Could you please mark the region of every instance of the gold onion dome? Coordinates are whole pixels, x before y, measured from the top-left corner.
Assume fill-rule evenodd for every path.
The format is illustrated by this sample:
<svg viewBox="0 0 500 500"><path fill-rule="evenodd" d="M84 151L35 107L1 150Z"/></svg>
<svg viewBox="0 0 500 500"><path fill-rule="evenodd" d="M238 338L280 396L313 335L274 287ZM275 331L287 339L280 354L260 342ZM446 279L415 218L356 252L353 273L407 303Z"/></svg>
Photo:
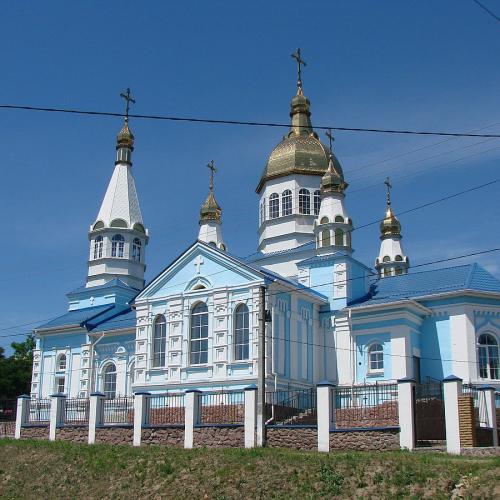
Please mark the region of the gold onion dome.
<svg viewBox="0 0 500 500"><path fill-rule="evenodd" d="M322 143L313 129L310 118L310 101L302 93L300 86L297 93L293 98L291 104L291 127L289 132L271 153L256 190L258 193L262 190L264 183L268 180L289 175L296 174L323 176L328 168L329 158L331 154L334 169L343 181L343 172L340 163L327 146Z"/></svg>
<svg viewBox="0 0 500 500"><path fill-rule="evenodd" d="M344 180L342 169L338 169L339 165L332 153L330 156L328 168L324 174L321 180L321 194L334 193L343 193L348 186L348 185Z"/></svg>
<svg viewBox="0 0 500 500"><path fill-rule="evenodd" d="M391 236L401 236L401 225L399 221L392 211L390 204L388 204L384 220L381 222L380 227L381 235L381 239Z"/></svg>
<svg viewBox="0 0 500 500"><path fill-rule="evenodd" d="M221 215L222 211L216 200L212 189L210 189L209 195L202 206L200 210L200 224L206 221L214 221L221 222Z"/></svg>
<svg viewBox="0 0 500 500"><path fill-rule="evenodd" d="M128 124L128 120L125 120L124 124L117 136L117 147L126 147L133 148L134 140L134 136L130 130Z"/></svg>

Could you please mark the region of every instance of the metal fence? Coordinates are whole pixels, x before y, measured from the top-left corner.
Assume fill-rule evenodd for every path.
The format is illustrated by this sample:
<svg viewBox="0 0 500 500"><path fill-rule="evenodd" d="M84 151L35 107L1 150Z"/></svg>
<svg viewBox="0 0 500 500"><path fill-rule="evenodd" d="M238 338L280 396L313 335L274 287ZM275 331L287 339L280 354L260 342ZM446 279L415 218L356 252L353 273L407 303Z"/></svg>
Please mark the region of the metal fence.
<svg viewBox="0 0 500 500"><path fill-rule="evenodd" d="M317 425L317 391L314 387L310 389L300 389L282 390L266 392L266 398L265 416L267 425Z"/></svg>
<svg viewBox="0 0 500 500"><path fill-rule="evenodd" d="M200 424L244 424L244 391L228 391L226 392L205 392L200 395Z"/></svg>
<svg viewBox="0 0 500 500"><path fill-rule="evenodd" d="M147 397L147 424L151 426L157 426L173 424L184 424L185 414L185 398L184 394L165 394L163 395L155 395Z"/></svg>
<svg viewBox="0 0 500 500"><path fill-rule="evenodd" d="M486 406L485 395L485 391L480 390L476 387L470 384L463 384L462 389L462 395L471 397L473 401L474 407L476 426L491 426L488 422L488 416Z"/></svg>
<svg viewBox="0 0 500 500"><path fill-rule="evenodd" d="M48 424L50 419L51 399L31 399L29 402L28 423L36 424L40 423L44 424Z"/></svg>
<svg viewBox="0 0 500 500"><path fill-rule="evenodd" d="M357 386L341 387L337 387L335 390L334 406L336 426L341 428L377 427L392 426L399 426L398 413L398 391L397 384L380 384L376 383Z"/></svg>
<svg viewBox="0 0 500 500"><path fill-rule="evenodd" d="M63 414L63 423L66 425L87 425L89 421L90 402L89 399L79 398L69 399L69 398L64 401Z"/></svg>
<svg viewBox="0 0 500 500"><path fill-rule="evenodd" d="M13 399L0 399L0 422L10 422L16 420L17 406L17 400Z"/></svg>
<svg viewBox="0 0 500 500"><path fill-rule="evenodd" d="M106 399L103 401L102 412L102 423L105 425L133 424L134 416L134 397L118 397L111 399Z"/></svg>

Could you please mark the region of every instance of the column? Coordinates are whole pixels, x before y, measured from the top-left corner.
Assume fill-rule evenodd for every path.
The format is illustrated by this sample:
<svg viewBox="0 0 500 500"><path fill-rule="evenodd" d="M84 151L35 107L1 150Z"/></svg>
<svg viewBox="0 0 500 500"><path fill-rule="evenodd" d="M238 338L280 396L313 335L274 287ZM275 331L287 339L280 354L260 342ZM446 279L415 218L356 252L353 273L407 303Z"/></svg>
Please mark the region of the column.
<svg viewBox="0 0 500 500"><path fill-rule="evenodd" d="M252 385L245 388L244 393L245 397L244 402L245 407L244 412L244 426L245 444L245 448L254 448L256 445L256 428L257 406L257 385Z"/></svg>
<svg viewBox="0 0 500 500"><path fill-rule="evenodd" d="M96 428L102 424L103 404L105 398L105 394L99 392L95 392L90 395L89 423L88 444L94 444L95 440Z"/></svg>
<svg viewBox="0 0 500 500"><path fill-rule="evenodd" d="M414 393L415 389L415 380L411 378L407 377L398 380L398 409L400 433L400 445L401 449L413 450L415 447L415 401Z"/></svg>
<svg viewBox="0 0 500 500"><path fill-rule="evenodd" d="M494 447L499 445L498 441L497 420L495 401L495 388L490 386L482 386L478 389L482 391L483 396L480 400L480 403L482 399L485 408L481 408L481 403L479 410L486 417L487 426L492 429L492 433L493 437L492 444Z"/></svg>
<svg viewBox="0 0 500 500"><path fill-rule="evenodd" d="M198 424L200 419L200 402L201 391L197 390L187 390L185 398L185 422L184 443L184 447L189 449L193 448L194 434L194 426Z"/></svg>
<svg viewBox="0 0 500 500"><path fill-rule="evenodd" d="M143 426L147 424L148 414L148 398L151 394L148 392L138 392L134 394L134 423L133 446L140 446L141 444L142 430Z"/></svg>
<svg viewBox="0 0 500 500"><path fill-rule="evenodd" d="M59 426L63 423L64 412L65 408L66 395L62 394L52 394L51 397L50 415L49 430L49 441L55 441L56 437L56 431Z"/></svg>
<svg viewBox="0 0 500 500"><path fill-rule="evenodd" d="M334 391L335 385L327 381L322 381L317 384L317 429L318 451L325 452L330 452L330 428L334 420L335 406Z"/></svg>
<svg viewBox="0 0 500 500"><path fill-rule="evenodd" d="M22 395L17 398L17 410L15 430L15 439L21 439L21 429L28 421L29 412L30 396L26 395Z"/></svg>
<svg viewBox="0 0 500 500"><path fill-rule="evenodd" d="M462 380L454 375L450 375L443 380L444 396L446 433L447 453L460 454L461 452L460 436L458 399L462 392Z"/></svg>

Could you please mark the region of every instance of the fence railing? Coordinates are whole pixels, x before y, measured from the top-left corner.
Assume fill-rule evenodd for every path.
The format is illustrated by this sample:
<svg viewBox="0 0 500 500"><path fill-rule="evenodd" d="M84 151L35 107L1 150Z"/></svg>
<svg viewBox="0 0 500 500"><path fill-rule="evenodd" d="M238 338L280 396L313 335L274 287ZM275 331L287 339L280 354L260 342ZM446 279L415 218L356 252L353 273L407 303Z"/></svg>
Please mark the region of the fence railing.
<svg viewBox="0 0 500 500"><path fill-rule="evenodd" d="M463 384L462 389L462 395L471 397L473 401L475 414L476 426L489 426L488 419L485 397L485 392L470 384Z"/></svg>
<svg viewBox="0 0 500 500"><path fill-rule="evenodd" d="M336 426L339 428L349 428L395 426L399 425L398 412L398 389L397 384L365 384L367 385L344 387L337 387L335 390L334 406Z"/></svg>
<svg viewBox="0 0 500 500"><path fill-rule="evenodd" d="M31 399L29 402L28 423L35 424L48 424L50 419L51 399Z"/></svg>
<svg viewBox="0 0 500 500"><path fill-rule="evenodd" d="M127 424L132 425L134 420L134 397L118 397L113 399L104 399L102 407L102 420L103 425L112 425Z"/></svg>
<svg viewBox="0 0 500 500"><path fill-rule="evenodd" d="M205 392L200 395L200 424L244 424L244 391L231 391L229 392Z"/></svg>
<svg viewBox="0 0 500 500"><path fill-rule="evenodd" d="M17 406L17 399L0 399L0 422L10 422L16 420Z"/></svg>
<svg viewBox="0 0 500 500"><path fill-rule="evenodd" d="M153 426L179 424L184 424L185 416L185 397L183 393L181 394L173 394L155 395L147 397L147 425Z"/></svg>
<svg viewBox="0 0 500 500"><path fill-rule="evenodd" d="M317 425L317 388L309 389L297 389L272 391L266 392L266 397L265 418L268 425Z"/></svg>
<svg viewBox="0 0 500 500"><path fill-rule="evenodd" d="M89 399L79 398L69 399L69 398L64 401L63 416L63 423L66 425L87 425L89 421L90 403Z"/></svg>

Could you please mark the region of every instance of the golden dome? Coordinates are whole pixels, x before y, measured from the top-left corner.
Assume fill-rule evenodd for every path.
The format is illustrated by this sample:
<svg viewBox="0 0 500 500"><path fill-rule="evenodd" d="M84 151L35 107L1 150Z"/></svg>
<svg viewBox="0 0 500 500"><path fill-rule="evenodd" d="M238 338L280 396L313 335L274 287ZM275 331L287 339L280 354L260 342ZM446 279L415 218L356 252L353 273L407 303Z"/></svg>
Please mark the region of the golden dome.
<svg viewBox="0 0 500 500"><path fill-rule="evenodd" d="M124 124L117 136L117 147L126 147L133 148L134 140L134 136L130 130L128 124L128 120L125 120Z"/></svg>
<svg viewBox="0 0 500 500"><path fill-rule="evenodd" d="M200 210L200 225L205 221L215 220L213 221L221 222L221 215L222 211L216 200L212 189L210 189L209 195L202 206Z"/></svg>
<svg viewBox="0 0 500 500"><path fill-rule="evenodd" d="M323 195L329 193L337 192L338 193L343 193L348 186L344 179L342 170L338 161L332 153L330 156L328 168L321 180L321 192Z"/></svg>
<svg viewBox="0 0 500 500"><path fill-rule="evenodd" d="M385 217L381 223L380 226L381 235L381 239L392 236L401 236L401 225L397 217L393 214L392 209L388 204L386 212Z"/></svg>

